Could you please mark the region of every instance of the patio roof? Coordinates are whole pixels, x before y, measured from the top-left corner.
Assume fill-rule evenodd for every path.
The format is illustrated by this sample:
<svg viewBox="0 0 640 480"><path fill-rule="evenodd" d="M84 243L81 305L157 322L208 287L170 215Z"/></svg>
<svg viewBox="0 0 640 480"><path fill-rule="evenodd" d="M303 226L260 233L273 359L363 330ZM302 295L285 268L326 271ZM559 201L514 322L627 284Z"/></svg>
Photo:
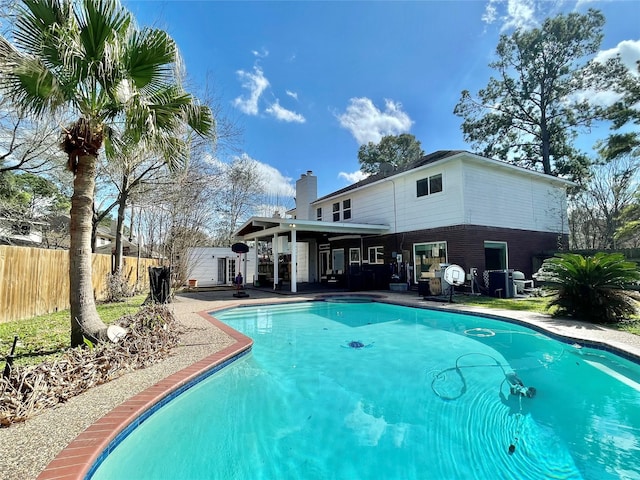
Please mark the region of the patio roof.
<svg viewBox="0 0 640 480"><path fill-rule="evenodd" d="M277 234L289 233L294 230L298 233L298 239L303 239L306 233L309 237L313 237L324 234L333 234L337 236L352 235L371 235L388 233L390 226L379 224L365 224L341 222L331 222L307 220L301 220L292 218L266 217L252 217L240 227L236 233L236 237L240 237L244 240L251 240L273 236Z"/></svg>

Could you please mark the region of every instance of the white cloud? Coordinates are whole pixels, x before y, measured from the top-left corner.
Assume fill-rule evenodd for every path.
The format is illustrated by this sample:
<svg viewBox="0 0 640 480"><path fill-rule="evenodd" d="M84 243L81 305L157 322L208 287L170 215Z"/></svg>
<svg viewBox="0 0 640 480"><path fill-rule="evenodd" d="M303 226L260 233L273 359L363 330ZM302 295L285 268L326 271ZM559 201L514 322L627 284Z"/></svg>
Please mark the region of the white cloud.
<svg viewBox="0 0 640 480"><path fill-rule="evenodd" d="M578 10L585 6L596 2L600 0L579 0L576 2L575 9L576 10Z"/></svg>
<svg viewBox="0 0 640 480"><path fill-rule="evenodd" d="M619 54L624 65L634 74L638 74L638 68L637 63L640 59L640 40L623 40L614 48L602 51L597 54L595 58L596 61L605 62L609 59L614 57Z"/></svg>
<svg viewBox="0 0 640 480"><path fill-rule="evenodd" d="M269 55L269 51L262 47L263 48L259 51L257 50L253 50L252 53L255 56L259 58L265 58Z"/></svg>
<svg viewBox="0 0 640 480"><path fill-rule="evenodd" d="M599 52L594 58L595 61L604 62L619 55L623 64L629 69L631 73L637 76L638 72L637 62L640 60L640 40L623 40L616 47ZM621 94L611 90L603 91L586 90L574 95L574 100L587 101L594 105L605 107L610 106L622 98ZM640 106L632 106L637 109Z"/></svg>
<svg viewBox="0 0 640 480"><path fill-rule="evenodd" d="M365 97L359 98L351 98L350 103L344 113L336 115L342 127L350 131L356 140L361 144L365 144L369 142L377 143L384 135L395 135L409 131L413 122L407 114L403 111L400 103L387 99L385 101L385 108L383 112L375 106L371 100Z"/></svg>
<svg viewBox="0 0 640 480"><path fill-rule="evenodd" d="M286 94L291 97L295 99L296 100L298 100L298 94L296 92L292 92L288 90L286 90Z"/></svg>
<svg viewBox="0 0 640 480"><path fill-rule="evenodd" d="M345 172L340 172L338 176L338 178L342 178L348 181L350 184L358 182L368 177L368 174L365 173L359 170L351 173Z"/></svg>
<svg viewBox="0 0 640 480"><path fill-rule="evenodd" d="M484 23L491 24L497 22L501 23L500 30L503 32L510 29L528 29L538 26L540 22L540 18L544 18L554 6L554 2L535 0L489 0L485 7L485 10L481 18Z"/></svg>
<svg viewBox="0 0 640 480"><path fill-rule="evenodd" d="M278 99L265 111L277 119L282 121L289 122L304 123L306 120L304 116L295 112L286 109L279 104L279 100Z"/></svg>
<svg viewBox="0 0 640 480"><path fill-rule="evenodd" d="M270 165L261 162L257 160L253 159L260 176L263 180L265 184L265 194L283 197L295 197L295 187L292 178L284 176L280 171Z"/></svg>
<svg viewBox="0 0 640 480"><path fill-rule="evenodd" d="M495 22L497 18L497 9L495 5L495 0L490 0L486 6L485 11L482 16L481 19L484 23L491 24Z"/></svg>
<svg viewBox="0 0 640 480"><path fill-rule="evenodd" d="M259 111L258 106L258 101L265 89L269 86L269 82L264 75L260 67L254 66L253 72L247 72L243 70L237 71L238 77L241 79L243 88L248 90L249 92L248 96L240 96L234 99L233 104L246 114L251 115L257 115Z"/></svg>
<svg viewBox="0 0 640 480"><path fill-rule="evenodd" d="M237 160L242 160L246 162L254 168L260 179L265 195L271 196L288 197L295 197L295 187L292 178L284 176L281 172L272 166L255 159L246 153L243 153L239 156L233 157ZM218 160L212 160L222 169L229 168L230 164L222 162Z"/></svg>
<svg viewBox="0 0 640 480"><path fill-rule="evenodd" d="M246 153L243 153L239 156L234 157L234 160L241 160L245 162L253 169L259 178L260 187L259 203L255 205L251 214L254 215L271 217L277 210L283 217L285 212L294 206L295 188L292 178L284 176L279 170L267 164L253 158ZM231 164L214 159L210 159L222 170L228 169Z"/></svg>
<svg viewBox="0 0 640 480"><path fill-rule="evenodd" d="M577 101L586 101L591 105L603 107L609 107L622 98L622 95L613 91L609 90L598 91L594 90L584 90L571 96L571 99Z"/></svg>

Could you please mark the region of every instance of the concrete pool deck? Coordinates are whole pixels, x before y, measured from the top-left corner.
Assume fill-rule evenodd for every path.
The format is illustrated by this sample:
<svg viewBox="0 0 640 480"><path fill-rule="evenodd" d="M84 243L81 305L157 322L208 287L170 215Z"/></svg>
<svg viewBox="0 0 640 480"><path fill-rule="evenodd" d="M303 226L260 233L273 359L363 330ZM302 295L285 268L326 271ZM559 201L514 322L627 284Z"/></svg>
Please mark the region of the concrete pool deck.
<svg viewBox="0 0 640 480"><path fill-rule="evenodd" d="M239 305L277 303L311 300L323 295L312 293L285 295L253 289L248 291L249 298L234 298L232 290L203 291L180 294L170 306L184 330L181 339L181 345L171 357L149 368L132 372L111 382L92 389L26 421L0 430L0 479L81 479L111 440L142 412L174 390L219 362L250 346L250 339L237 334L209 317L206 312ZM548 331L552 334L609 346L640 359L640 337L593 324L552 318L548 316L529 312L469 307L454 303L426 302L414 292L403 292L373 291L381 300L403 305L459 311L508 318Z"/></svg>

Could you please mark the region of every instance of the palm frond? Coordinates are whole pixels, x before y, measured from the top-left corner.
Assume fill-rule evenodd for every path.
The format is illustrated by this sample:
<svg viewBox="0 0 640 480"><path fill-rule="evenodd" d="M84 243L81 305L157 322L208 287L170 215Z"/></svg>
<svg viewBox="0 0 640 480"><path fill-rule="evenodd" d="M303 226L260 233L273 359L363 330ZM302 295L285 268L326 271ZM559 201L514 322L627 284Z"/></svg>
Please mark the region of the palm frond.
<svg viewBox="0 0 640 480"><path fill-rule="evenodd" d="M123 50L123 60L124 68L137 89L141 90L150 85L154 88L159 88L162 84L175 83L179 78L175 69L179 59L177 47L173 39L166 32L156 29L146 28L141 31L133 32Z"/></svg>
<svg viewBox="0 0 640 480"><path fill-rule="evenodd" d="M189 104L184 106L184 109L186 121L190 128L202 137L208 137L215 140L216 132L216 126L215 119L211 110L208 106L198 105L193 101Z"/></svg>
<svg viewBox="0 0 640 480"><path fill-rule="evenodd" d="M49 110L54 110L64 102L64 96L60 89L56 79L41 61L34 57L22 54L13 48L4 38L0 36L0 63L3 73L0 77L0 85L7 94L21 110L34 113L39 115Z"/></svg>

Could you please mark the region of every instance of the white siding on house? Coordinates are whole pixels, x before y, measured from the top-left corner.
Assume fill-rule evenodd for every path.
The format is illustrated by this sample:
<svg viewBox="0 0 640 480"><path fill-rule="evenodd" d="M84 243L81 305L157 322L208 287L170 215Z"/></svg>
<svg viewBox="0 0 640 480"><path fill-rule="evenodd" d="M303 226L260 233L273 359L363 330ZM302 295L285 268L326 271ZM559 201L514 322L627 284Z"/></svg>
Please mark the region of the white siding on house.
<svg viewBox="0 0 640 480"><path fill-rule="evenodd" d="M344 223L384 224L391 226L390 233L397 233L465 224L558 233L568 233L565 187L546 177L487 162L480 162L472 157L461 156L406 172L379 182L361 187L314 205L322 208L323 221L332 222L332 204L351 198L351 218ZM417 181L442 174L442 192L417 197Z"/></svg>
<svg viewBox="0 0 640 480"><path fill-rule="evenodd" d="M549 232L567 233L568 229L566 213L566 196L563 188L554 187L550 182L543 178L521 175L497 168L490 170L468 162L464 170L464 199L465 223L469 224Z"/></svg>
<svg viewBox="0 0 640 480"><path fill-rule="evenodd" d="M333 222L333 203L340 202L341 206L344 199L351 199L351 218L344 221L341 213L340 222L351 223L387 224L392 226L393 216L393 205L392 186L390 182L383 182L381 185L371 188L350 191L338 197L334 197L313 206L322 208L322 220L328 222Z"/></svg>
<svg viewBox="0 0 640 480"><path fill-rule="evenodd" d="M410 172L396 180L397 200L397 232L403 232L424 229L429 229L460 224L463 220L463 206L461 194L460 168L458 162L446 164L446 169L442 164ZM442 174L442 181L443 187L442 192L417 197L417 181L439 174Z"/></svg>

